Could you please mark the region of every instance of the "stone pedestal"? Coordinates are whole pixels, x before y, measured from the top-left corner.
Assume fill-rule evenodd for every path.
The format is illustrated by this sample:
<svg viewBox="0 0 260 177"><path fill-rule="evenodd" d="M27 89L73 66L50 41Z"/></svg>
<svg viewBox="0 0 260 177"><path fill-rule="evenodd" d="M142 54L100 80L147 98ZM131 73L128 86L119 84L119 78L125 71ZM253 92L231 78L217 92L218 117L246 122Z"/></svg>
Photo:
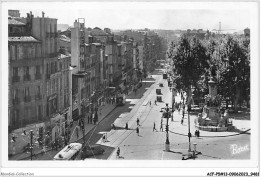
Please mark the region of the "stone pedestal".
<svg viewBox="0 0 260 177"><path fill-rule="evenodd" d="M170 150L170 144L165 144L165 151L169 152Z"/></svg>

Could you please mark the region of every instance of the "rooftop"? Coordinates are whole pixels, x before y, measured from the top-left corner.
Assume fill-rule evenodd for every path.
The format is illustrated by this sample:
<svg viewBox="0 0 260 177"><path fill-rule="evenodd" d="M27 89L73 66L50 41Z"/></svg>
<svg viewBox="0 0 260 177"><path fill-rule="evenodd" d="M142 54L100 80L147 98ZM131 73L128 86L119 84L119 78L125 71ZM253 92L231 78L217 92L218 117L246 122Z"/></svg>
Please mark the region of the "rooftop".
<svg viewBox="0 0 260 177"><path fill-rule="evenodd" d="M18 37L8 37L8 42L40 42L40 41L31 36L22 36Z"/></svg>
<svg viewBox="0 0 260 177"><path fill-rule="evenodd" d="M16 20L12 18L8 18L8 25L18 25L22 26L26 25L26 24Z"/></svg>

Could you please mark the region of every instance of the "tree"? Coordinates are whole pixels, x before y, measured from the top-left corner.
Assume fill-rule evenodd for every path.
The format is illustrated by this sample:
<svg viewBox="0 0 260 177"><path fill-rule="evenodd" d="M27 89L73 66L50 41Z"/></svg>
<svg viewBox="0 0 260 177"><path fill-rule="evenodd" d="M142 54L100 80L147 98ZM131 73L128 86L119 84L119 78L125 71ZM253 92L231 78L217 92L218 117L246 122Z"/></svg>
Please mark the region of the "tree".
<svg viewBox="0 0 260 177"><path fill-rule="evenodd" d="M225 98L231 98L234 104L235 111L237 111L238 104L245 100L249 103L250 87L250 62L249 43L250 43L249 39L245 39L238 37L226 36L226 38L218 39L217 44L214 51L211 56L210 65L216 67L217 71L218 89L219 93Z"/></svg>
<svg viewBox="0 0 260 177"><path fill-rule="evenodd" d="M175 81L177 85L176 89L186 91L187 95L187 99L186 102L190 105L192 90L192 86L196 88L195 89L199 87L199 81L201 80L201 76L205 73L207 68L209 68L209 55L207 55L206 50L206 49L202 44L197 38L193 38L189 39L187 37L183 36L182 36L176 44L171 44L171 45L168 52L167 51L168 57L172 59L174 64L176 78Z"/></svg>

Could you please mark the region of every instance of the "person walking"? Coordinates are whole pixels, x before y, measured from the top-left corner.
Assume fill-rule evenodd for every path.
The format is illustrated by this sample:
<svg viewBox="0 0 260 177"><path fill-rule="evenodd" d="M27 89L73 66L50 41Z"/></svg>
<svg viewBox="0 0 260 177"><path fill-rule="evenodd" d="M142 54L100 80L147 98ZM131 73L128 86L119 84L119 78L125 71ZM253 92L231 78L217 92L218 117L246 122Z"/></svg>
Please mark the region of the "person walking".
<svg viewBox="0 0 260 177"><path fill-rule="evenodd" d="M139 122L139 118L137 118L137 122L136 120L137 124L137 126L140 126Z"/></svg>
<svg viewBox="0 0 260 177"><path fill-rule="evenodd" d="M181 120L181 124L183 125L183 117Z"/></svg>
<svg viewBox="0 0 260 177"><path fill-rule="evenodd" d="M121 157L120 156L120 148L118 146L117 153L117 158Z"/></svg>
<svg viewBox="0 0 260 177"><path fill-rule="evenodd" d="M149 102L150 104L151 107L151 101Z"/></svg>
<svg viewBox="0 0 260 177"><path fill-rule="evenodd" d="M185 111L185 105L183 106L182 115L182 119L184 119Z"/></svg>
<svg viewBox="0 0 260 177"><path fill-rule="evenodd" d="M157 105L157 101L155 99L154 104Z"/></svg>
<svg viewBox="0 0 260 177"><path fill-rule="evenodd" d="M196 133L198 133L196 129L195 132L195 136L198 137L198 134Z"/></svg>
<svg viewBox="0 0 260 177"><path fill-rule="evenodd" d="M161 118L160 130L161 131L163 131L163 120Z"/></svg>
<svg viewBox="0 0 260 177"><path fill-rule="evenodd" d="M115 126L113 122L111 125L111 128L115 130Z"/></svg>
<svg viewBox="0 0 260 177"><path fill-rule="evenodd" d="M128 123L126 123L125 128L127 131L128 129Z"/></svg>
<svg viewBox="0 0 260 177"><path fill-rule="evenodd" d="M136 130L137 135L139 136L139 127L137 127Z"/></svg>
<svg viewBox="0 0 260 177"><path fill-rule="evenodd" d="M106 137L104 133L102 139L103 143L106 142Z"/></svg>
<svg viewBox="0 0 260 177"><path fill-rule="evenodd" d="M154 130L157 131L155 122L154 121L153 132Z"/></svg>

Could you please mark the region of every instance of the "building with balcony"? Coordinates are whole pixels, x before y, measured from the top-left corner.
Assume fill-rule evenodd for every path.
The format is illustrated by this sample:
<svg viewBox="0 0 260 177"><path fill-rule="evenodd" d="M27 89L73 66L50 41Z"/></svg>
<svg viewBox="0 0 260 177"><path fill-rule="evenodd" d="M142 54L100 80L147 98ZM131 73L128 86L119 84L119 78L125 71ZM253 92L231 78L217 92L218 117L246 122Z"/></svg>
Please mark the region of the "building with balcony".
<svg viewBox="0 0 260 177"><path fill-rule="evenodd" d="M65 112L69 105L67 100L64 106L64 94L68 93L68 91L62 91L61 89L63 75L59 67L60 56L58 55L57 42L57 19L50 18L46 18L43 11L42 13L42 17L35 17L31 12L25 17L20 17L19 12L9 11L8 24L8 41L9 63L9 114L8 119L10 132L20 135L24 131L28 132L33 129L35 137L43 138L44 134L48 131L51 132L53 142L63 132L60 131L64 118L70 111ZM19 142L27 144L28 142L23 141ZM23 138L18 135L18 139ZM69 88L64 86L62 88Z"/></svg>

